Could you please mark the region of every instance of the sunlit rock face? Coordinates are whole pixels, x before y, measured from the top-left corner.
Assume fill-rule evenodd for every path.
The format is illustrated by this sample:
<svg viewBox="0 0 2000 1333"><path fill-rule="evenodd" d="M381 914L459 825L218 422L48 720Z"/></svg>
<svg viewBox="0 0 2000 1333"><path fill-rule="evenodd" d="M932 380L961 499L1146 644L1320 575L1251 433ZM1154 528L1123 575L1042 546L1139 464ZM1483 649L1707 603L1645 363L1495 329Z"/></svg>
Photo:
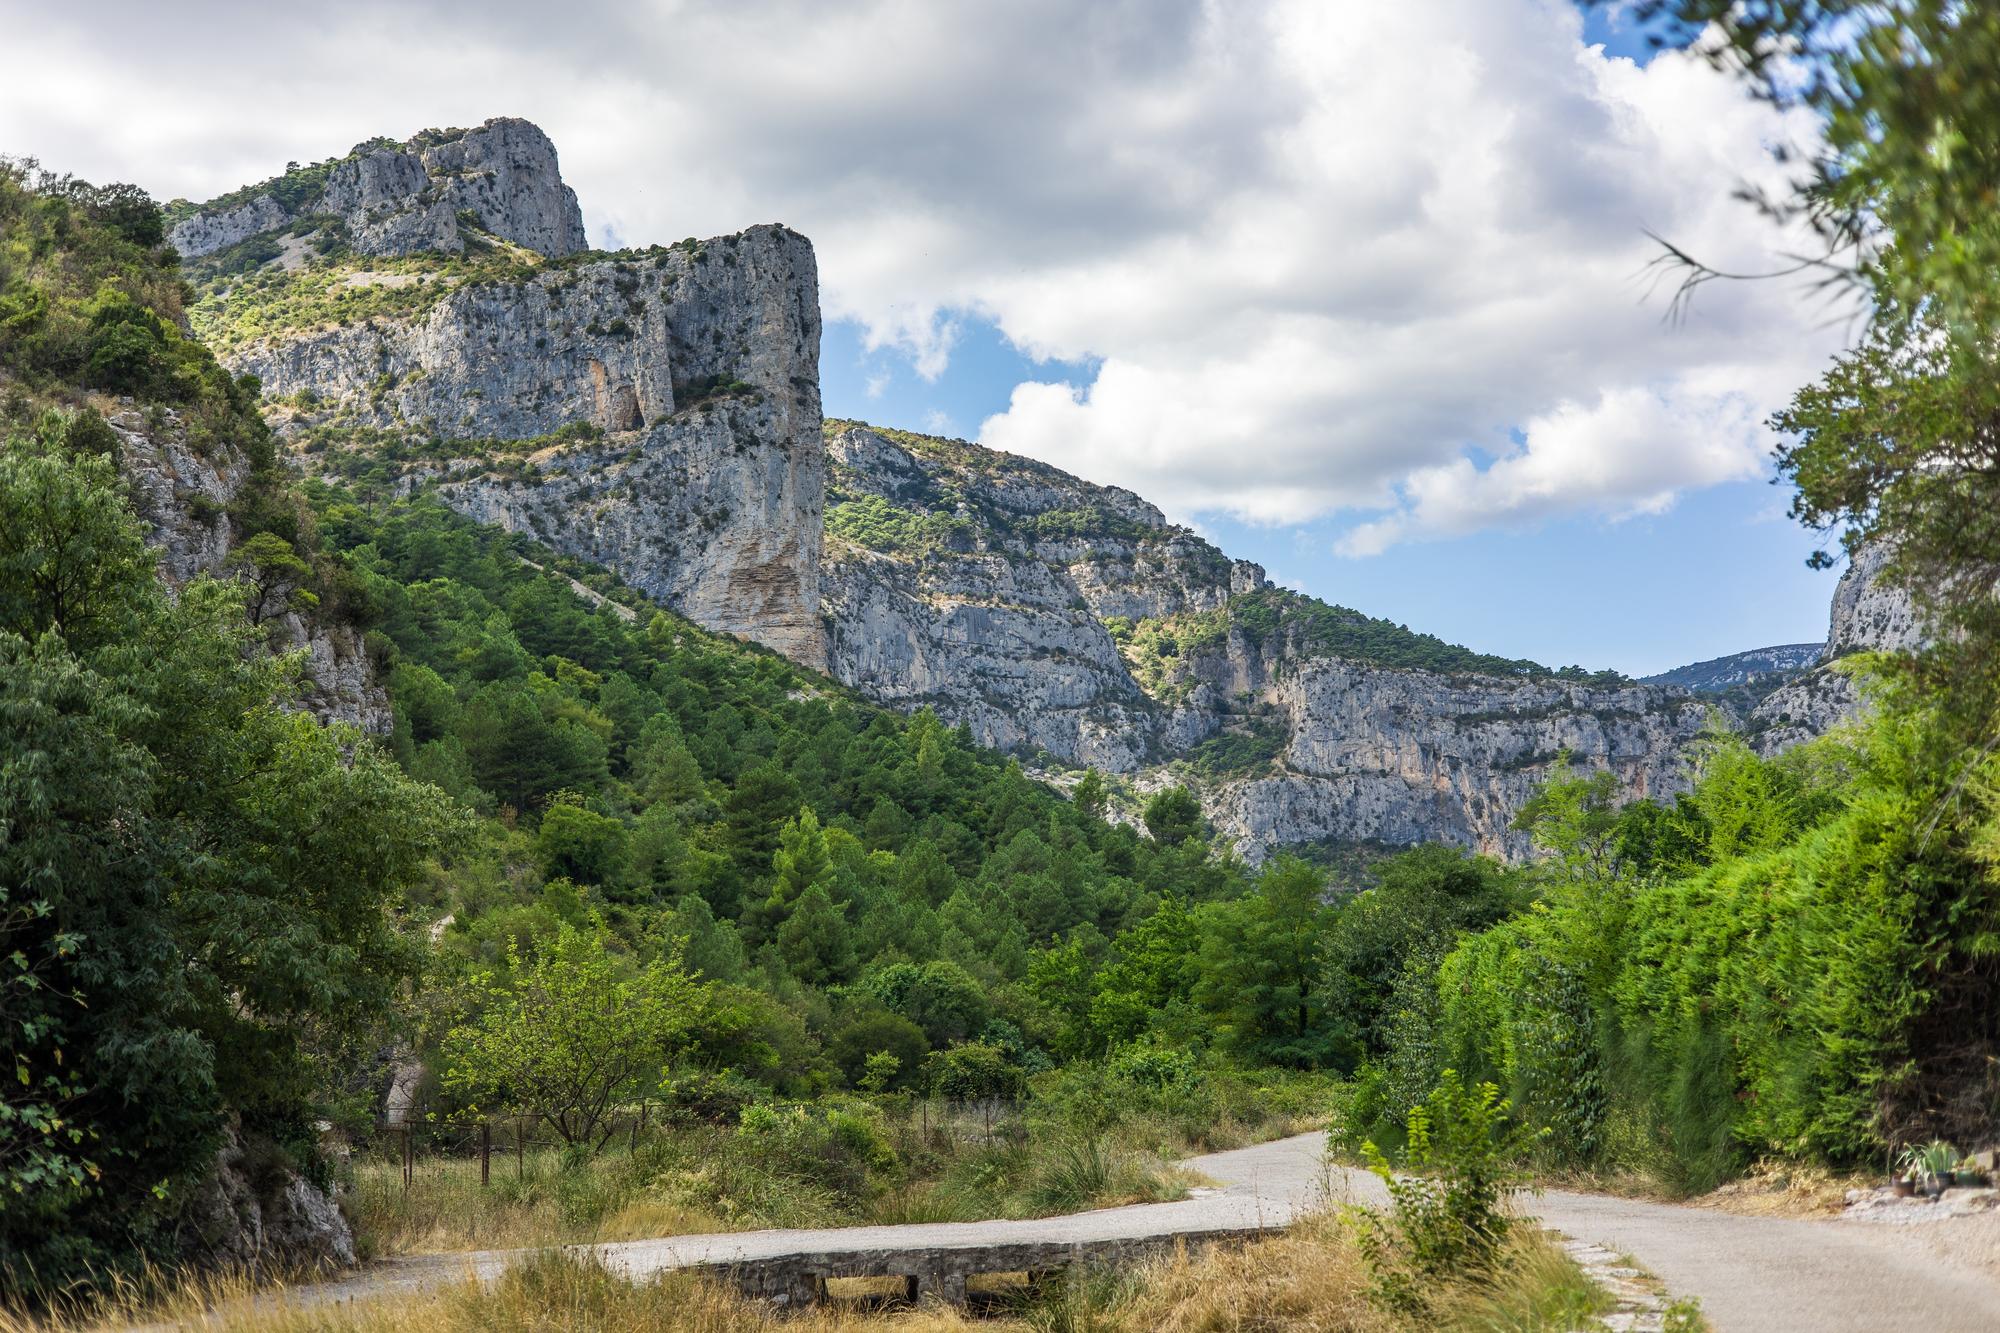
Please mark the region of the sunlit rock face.
<svg viewBox="0 0 2000 1333"><path fill-rule="evenodd" d="M276 188L195 212L172 226L168 240L184 257L198 258L307 218L337 220L354 250L365 255L388 256L464 249L461 221L553 259L588 248L577 197L561 180L555 147L540 129L526 120L499 117L469 131L425 131L402 146L382 141L358 146L319 181L297 189Z"/></svg>
<svg viewBox="0 0 2000 1333"><path fill-rule="evenodd" d="M282 227L276 256L227 282L295 281L317 293L314 303L273 301L218 345L225 364L262 382L279 432L305 448L367 447L426 456L419 473L447 503L476 519L531 533L559 551L608 565L632 584L704 626L754 639L815 668L825 664L819 581L825 468L818 383L820 322L816 262L810 241L779 225L643 253L587 254L575 198L559 177L553 145L526 121L494 120L474 131L419 135L407 145L364 146L332 168L318 194L290 209L263 195L198 212L175 228L173 240L197 258ZM354 316L340 298L350 293L394 296ZM218 318L228 323L232 297L225 291Z"/></svg>
<svg viewBox="0 0 2000 1333"><path fill-rule="evenodd" d="M1608 766L1633 795L1664 794L1681 781L1679 753L1702 726L1706 708L1680 689L1404 669L1322 652L1304 632L1257 632L1253 595L1273 592L1260 567L1228 557L1130 492L1091 485L1046 465L955 442L832 422L829 428L829 539L823 574L831 674L871 696L907 709L929 706L985 743L1125 775L1138 791L1184 779L1201 789L1210 817L1251 856L1279 845L1321 841L1399 844L1440 839L1511 857L1527 850L1510 821L1561 751L1583 766Z"/></svg>
<svg viewBox="0 0 2000 1333"><path fill-rule="evenodd" d="M1827 644L1815 667L1778 688L1759 704L1747 722L1752 741L1761 754L1773 754L1822 734L1858 714L1866 704L1852 676L1835 666L1841 659L1862 652L1908 652L1922 647L1927 638L1916 606L1907 592L1884 582L1881 576L1890 555L1886 547L1874 544L1856 552L1839 580L1832 603Z"/></svg>

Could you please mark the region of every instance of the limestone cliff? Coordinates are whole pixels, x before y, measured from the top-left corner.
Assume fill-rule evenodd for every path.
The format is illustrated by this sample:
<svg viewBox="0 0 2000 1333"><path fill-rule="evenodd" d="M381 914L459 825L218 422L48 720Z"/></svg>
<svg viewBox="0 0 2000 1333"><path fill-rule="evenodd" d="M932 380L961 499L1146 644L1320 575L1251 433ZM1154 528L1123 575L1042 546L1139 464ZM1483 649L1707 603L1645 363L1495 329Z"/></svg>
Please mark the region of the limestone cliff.
<svg viewBox="0 0 2000 1333"><path fill-rule="evenodd" d="M1837 585L1831 606L1828 639L1816 665L1772 692L1751 713L1745 730L1760 753L1773 754L1824 733L1857 714L1865 704L1853 677L1839 667L1840 660L1859 652L1903 653L1922 647L1926 637L1917 608L1907 592L1885 583L1881 577L1889 556L1888 548L1876 544L1855 552Z"/></svg>
<svg viewBox="0 0 2000 1333"><path fill-rule="evenodd" d="M817 362L820 328L816 265L809 241L778 225L638 252L570 254L558 262L533 252L537 239L556 234L555 254L582 242L550 221L553 148L540 169L517 164L517 190L492 192L493 210L456 222L452 235L405 229L377 248L361 246L351 225L306 216L281 248L263 250L238 237L251 264L215 264L196 320L231 369L256 376L275 403L272 419L309 463L356 449L404 458L411 481L436 481L439 496L473 518L533 534L557 550L611 566L629 583L709 628L751 637L810 666L825 662L818 592L824 477ZM547 145L533 126L499 120L448 143L411 143L427 172L375 162L387 149L350 158L330 172L320 206L341 202L354 172L382 217L432 217L440 161L454 182L491 157L496 126L510 143Z"/></svg>
<svg viewBox="0 0 2000 1333"><path fill-rule="evenodd" d="M178 416L171 408L157 407L145 412L129 407L107 418L119 438L121 468L131 487L136 508L160 553L160 576L174 587L202 574L231 578L232 526L226 510L249 478L249 466L241 456L226 449L207 456L190 447ZM394 722L387 692L374 671L360 634L354 627L287 610L262 622L274 651L304 653L303 706L324 720L349 723L372 733L387 734Z"/></svg>
<svg viewBox="0 0 2000 1333"><path fill-rule="evenodd" d="M1561 751L1614 772L1633 795L1663 794L1681 781L1680 750L1701 730L1707 710L1685 692L1487 657L1271 586L1256 565L1233 561L1129 492L1087 484L1048 466L961 443L831 422L826 596L831 674L870 695L904 707L929 706L986 742L1126 775L1139 789L1181 779L1202 790L1212 817L1253 856L1274 845L1315 841L1404 843L1439 838L1510 856L1526 850L1509 821Z"/></svg>
<svg viewBox="0 0 2000 1333"><path fill-rule="evenodd" d="M494 121L479 130L371 146L193 213L175 230L205 284L196 323L231 367L263 381L275 423L308 467L388 469L404 488L428 486L459 511L595 562L706 627L749 636L899 709L928 706L981 739L1057 770L1087 764L1115 775L1128 800L1168 780L1193 783L1220 824L1251 855L1287 842L1399 843L1442 838L1508 856L1526 850L1509 822L1560 752L1613 772L1632 795L1663 795L1683 780L1680 756L1709 708L1686 690L1484 655L1270 585L1258 566L1233 560L1135 495L972 445L837 422L820 430L817 276L811 244L781 226L613 255L587 253L548 141L523 122ZM205 534L191 528L176 539L199 550ZM1847 621L1873 617L1860 593Z"/></svg>
<svg viewBox="0 0 2000 1333"><path fill-rule="evenodd" d="M539 128L523 120L500 117L471 130L425 131L403 145L381 139L358 145L344 157L288 173L182 215L170 229L169 242L186 258L206 256L307 219L317 227L333 227L357 253L381 256L464 249L463 225L470 225L541 254L557 258L587 248L577 196L560 178L555 148Z"/></svg>

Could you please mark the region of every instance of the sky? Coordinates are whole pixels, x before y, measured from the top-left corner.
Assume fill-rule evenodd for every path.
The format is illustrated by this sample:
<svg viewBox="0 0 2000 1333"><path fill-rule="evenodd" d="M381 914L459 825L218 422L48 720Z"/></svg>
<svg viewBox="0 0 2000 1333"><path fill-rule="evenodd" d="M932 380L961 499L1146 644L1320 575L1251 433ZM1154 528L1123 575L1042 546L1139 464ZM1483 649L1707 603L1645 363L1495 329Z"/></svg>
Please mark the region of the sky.
<svg viewBox="0 0 2000 1333"><path fill-rule="evenodd" d="M1489 652L1645 674L1736 650L1823 638L1834 576L1804 567L1818 541L1784 517L1789 493L1771 484L1769 414L1819 371L1851 332L1783 283L1713 284L1678 322L1648 270L1660 233L1722 268L1773 266L1789 239L1733 197L1739 184L1785 185L1774 147L1812 148L1814 123L1756 102L1694 54L1654 51L1622 19L1555 0L964 0L573 0L557 18L539 1L275 4L0 1L0 148L94 180L133 180L161 197L205 198L372 137L518 114L549 132L597 246L644 245L782 220L815 240L826 323L821 368L827 414L974 439L1134 490L1286 585Z"/></svg>

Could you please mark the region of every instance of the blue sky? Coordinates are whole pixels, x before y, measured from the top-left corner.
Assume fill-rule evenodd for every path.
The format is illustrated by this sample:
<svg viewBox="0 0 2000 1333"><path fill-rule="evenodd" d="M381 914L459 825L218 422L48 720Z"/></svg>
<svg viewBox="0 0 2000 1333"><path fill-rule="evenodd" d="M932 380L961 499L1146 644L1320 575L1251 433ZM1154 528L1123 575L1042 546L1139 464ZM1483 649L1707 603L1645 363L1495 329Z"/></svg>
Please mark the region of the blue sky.
<svg viewBox="0 0 2000 1333"><path fill-rule="evenodd" d="M1520 531L1497 531L1398 545L1376 556L1346 557L1335 553L1336 540L1352 521L1340 515L1289 525L1251 523L1223 515L1202 515L1195 526L1233 556L1257 560L1280 583L1489 652L1645 674L1751 647L1823 639L1835 574L1808 570L1805 557L1820 543L1784 515L1790 492L1766 480L1729 482L1682 495L1666 513L1611 520L1590 514L1550 520ZM1088 384L1095 370L1089 362L1034 361L1012 345L991 321L960 310L950 316L957 330L947 368L928 381L893 347L868 351L865 328L855 320L829 320L822 349L824 399L828 415L974 439L986 417L1006 411L1014 385L1029 379ZM1655 54L1642 29L1594 7L1585 11L1585 40L1643 65Z"/></svg>

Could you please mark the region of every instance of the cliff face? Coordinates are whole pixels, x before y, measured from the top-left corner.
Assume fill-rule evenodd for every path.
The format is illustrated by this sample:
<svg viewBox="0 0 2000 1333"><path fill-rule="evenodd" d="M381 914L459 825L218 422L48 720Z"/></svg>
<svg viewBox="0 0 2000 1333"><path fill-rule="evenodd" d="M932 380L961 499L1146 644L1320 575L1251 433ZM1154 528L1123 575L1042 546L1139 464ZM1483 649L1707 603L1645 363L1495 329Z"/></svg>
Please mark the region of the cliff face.
<svg viewBox="0 0 2000 1333"><path fill-rule="evenodd" d="M107 418L120 439L121 467L132 488L136 509L151 529L151 539L161 552L160 576L177 587L201 574L230 578L231 528L226 509L250 475L246 462L232 453L208 458L190 448L175 412L161 407L151 414L129 409ZM326 721L346 722L376 734L387 734L394 722L387 691L376 676L360 635L351 625L322 623L290 610L262 622L275 652L304 651L304 692L299 704Z"/></svg>
<svg viewBox="0 0 2000 1333"><path fill-rule="evenodd" d="M1186 780L1202 790L1211 817L1251 855L1282 843L1447 840L1508 856L1527 850L1508 822L1564 749L1582 766L1608 766L1633 795L1663 794L1680 781L1679 751L1702 729L1706 709L1681 690L1569 679L1486 658L1271 587L1258 566L1233 561L1129 492L1093 486L1044 465L965 444L835 423L827 433L830 462L826 587L830 672L863 692L907 708L927 705L991 745L1032 750L1125 775L1139 788Z"/></svg>
<svg viewBox="0 0 2000 1333"><path fill-rule="evenodd" d="M1753 710L1746 725L1752 743L1762 754L1773 754L1820 735L1859 713L1866 704L1852 677L1835 666L1841 659L1857 652L1905 653L1922 647L1927 638L1916 607L1907 593L1880 580L1889 556L1887 548L1875 545L1856 552L1838 582L1831 606L1828 640L1814 667L1777 688Z"/></svg>
<svg viewBox="0 0 2000 1333"><path fill-rule="evenodd" d="M844 426L829 431L830 517L824 589L831 675L873 697L908 709L928 705L951 722L966 722L984 744L1049 753L1116 772L1132 771L1155 757L1172 726L1171 715L1136 682L1105 621L1217 610L1236 592L1264 586L1261 568L1229 560L1130 492L1089 486L1049 466L963 444Z"/></svg>
<svg viewBox="0 0 2000 1333"><path fill-rule="evenodd" d="M1656 797L1684 788L1681 752L1703 729L1707 709L1676 691L1643 687L1597 687L1561 681L1519 681L1378 669L1356 661L1306 660L1285 671L1266 690L1290 736L1272 773L1222 784L1216 815L1248 844L1367 840L1399 845L1423 841L1449 841L1508 858L1527 854L1528 839L1509 825L1561 752L1569 751L1579 767L1609 769L1630 797Z"/></svg>
<svg viewBox="0 0 2000 1333"><path fill-rule="evenodd" d="M824 664L819 585L825 456L820 437L817 274L810 242L781 226L763 226L698 244L548 262L509 243L561 253L582 243L557 216L575 208L540 132L521 122L493 122L454 141L357 154L331 171L320 207L364 201L378 246L349 245L331 221L295 232L294 245L245 273L231 269L214 278L203 329L232 370L255 375L280 406L273 421L311 459L317 451L361 448L422 457L410 468L448 503L477 520L531 533L560 551L596 561L707 628L748 636L813 667ZM511 177L501 172L477 221L455 219L450 240L472 248L458 256L428 221L483 180L477 165L504 157L518 147Z"/></svg>
<svg viewBox="0 0 2000 1333"><path fill-rule="evenodd" d="M428 131L401 145L379 140L358 146L337 162L293 172L185 216L172 227L168 240L186 258L202 257L309 218L338 227L355 252L377 256L462 251L461 220L545 256L560 257L588 247L576 195L560 178L555 147L537 126L523 120L501 117L468 131Z"/></svg>

